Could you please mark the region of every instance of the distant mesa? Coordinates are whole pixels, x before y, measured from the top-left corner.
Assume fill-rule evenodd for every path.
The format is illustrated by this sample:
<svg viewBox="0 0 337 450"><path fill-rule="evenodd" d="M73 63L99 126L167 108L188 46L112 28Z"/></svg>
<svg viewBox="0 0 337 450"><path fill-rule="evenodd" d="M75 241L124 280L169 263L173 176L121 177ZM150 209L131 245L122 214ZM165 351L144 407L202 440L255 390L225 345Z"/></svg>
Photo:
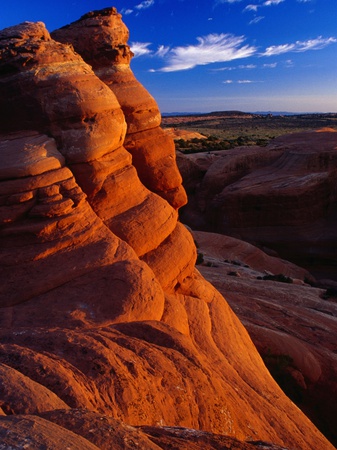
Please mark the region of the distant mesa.
<svg viewBox="0 0 337 450"><path fill-rule="evenodd" d="M187 198L177 166L173 141L160 127L161 117L155 101L135 78L129 66L132 55L127 44L128 31L114 7L89 13L74 23L50 34L42 23L26 22L0 31L0 98L1 104L0 229L1 259L0 308L0 441L9 448L30 446L54 449L143 448L196 448L269 448L334 449L327 439L284 393L268 372L249 335L222 295L195 269L197 251L192 233L178 220L178 211L186 202Z"/></svg>

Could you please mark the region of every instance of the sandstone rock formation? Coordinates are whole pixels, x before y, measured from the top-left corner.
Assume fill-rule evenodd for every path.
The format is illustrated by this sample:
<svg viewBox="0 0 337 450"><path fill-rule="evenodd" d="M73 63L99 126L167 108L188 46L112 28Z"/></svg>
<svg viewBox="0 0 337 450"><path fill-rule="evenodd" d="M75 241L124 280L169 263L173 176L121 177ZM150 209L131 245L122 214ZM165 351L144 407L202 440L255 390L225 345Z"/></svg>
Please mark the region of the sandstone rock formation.
<svg viewBox="0 0 337 450"><path fill-rule="evenodd" d="M263 358L287 393L332 440L336 443L336 418L337 414L335 398L337 391L336 337L337 329L336 323L337 309L336 298L326 296L326 290L313 287L305 282L310 280L311 276L307 271L288 262L267 255L257 248L245 242L224 235L202 232L193 232L195 239L198 244L198 251L203 254L203 263L197 266L201 272L226 298L232 308L244 324Z"/></svg>
<svg viewBox="0 0 337 450"><path fill-rule="evenodd" d="M98 77L114 92L124 113L127 124L127 133L124 143L125 147L132 155L134 165L143 184L169 201L176 209L186 203L186 194L181 185L182 179L175 163L175 148L173 142L160 127L161 116L156 102L146 89L138 82L129 66L133 54L127 44L129 33L119 14L113 7L107 9L86 14L77 21L51 33L53 38L61 42L73 44L74 48L93 69Z"/></svg>
<svg viewBox="0 0 337 450"><path fill-rule="evenodd" d="M0 32L1 165L0 170L1 264L0 331L1 395L0 437L7 446L28 445L56 448L104 448L106 436L111 434L113 446L120 439L138 442L145 448L170 448L172 443L191 442L197 448L217 448L227 438L201 434L204 444L198 447L194 432L160 427L184 427L227 436L244 441L232 446L251 449L250 441L266 441L290 448L333 448L302 412L287 398L266 369L248 334L222 296L195 270L196 251L191 233L176 219L180 188L177 177L174 186L168 184L177 170L172 156L167 157L170 163L161 165L161 160L132 157L122 144L141 141L140 154L155 150L153 138L160 135L158 118L155 127L148 129L151 115L144 91L133 81L128 67L111 64L117 91L139 90L140 109L150 112L138 118L135 108L128 112L128 100L109 88L110 79L100 79L72 47L53 40L42 23L25 23ZM122 23L114 8L88 14L78 24L93 21L98 32L89 36L113 35L113 23ZM105 72L115 48L110 44L99 48L98 61L105 60ZM108 426L96 434L97 424L105 420L102 415L107 416ZM142 173L152 174L154 184L140 179ZM139 433L131 426L150 426ZM155 185L157 166L163 175ZM120 31L124 26L118 25L116 41L120 43Z"/></svg>
<svg viewBox="0 0 337 450"><path fill-rule="evenodd" d="M265 148L253 147L244 147L221 152L213 152L207 155L180 155L178 162L189 193L189 204L182 213L182 220L193 228L230 235L262 247L273 249L282 257L312 269L318 277L335 277L337 246L337 220L336 215L337 191L336 177L337 169L337 133L332 129L324 129L319 131L293 134L277 138Z"/></svg>

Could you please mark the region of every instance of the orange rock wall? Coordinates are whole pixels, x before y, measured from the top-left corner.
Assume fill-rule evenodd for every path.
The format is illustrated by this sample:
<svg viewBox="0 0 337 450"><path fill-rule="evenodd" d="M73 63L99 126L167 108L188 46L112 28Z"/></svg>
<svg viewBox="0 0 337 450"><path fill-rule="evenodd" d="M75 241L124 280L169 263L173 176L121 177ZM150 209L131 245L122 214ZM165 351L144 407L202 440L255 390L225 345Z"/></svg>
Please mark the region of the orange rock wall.
<svg viewBox="0 0 337 450"><path fill-rule="evenodd" d="M136 79L129 65L133 55L127 44L129 33L116 10L110 8L99 13L86 15L76 22L53 32L53 37L60 42L72 43L75 49L94 70L97 76L113 91L124 113L127 124L127 134L124 144L133 157L133 163L143 184L152 191L157 193L168 201L174 208L178 208L185 204L187 200L185 192L181 185L182 180L175 162L175 148L172 139L168 138L160 127L161 117L157 103L145 88Z"/></svg>

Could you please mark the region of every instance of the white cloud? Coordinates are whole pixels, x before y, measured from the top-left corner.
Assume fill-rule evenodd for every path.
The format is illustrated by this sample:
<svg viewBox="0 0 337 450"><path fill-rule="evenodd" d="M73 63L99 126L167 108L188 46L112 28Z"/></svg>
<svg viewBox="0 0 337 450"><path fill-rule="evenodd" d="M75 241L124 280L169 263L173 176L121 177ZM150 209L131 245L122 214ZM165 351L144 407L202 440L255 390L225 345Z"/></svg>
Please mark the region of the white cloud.
<svg viewBox="0 0 337 450"><path fill-rule="evenodd" d="M262 5L256 5L250 4L246 6L243 11L252 11L257 12L258 8Z"/></svg>
<svg viewBox="0 0 337 450"><path fill-rule="evenodd" d="M139 4L134 7L138 10L146 9L154 5L154 0L145 0Z"/></svg>
<svg viewBox="0 0 337 450"><path fill-rule="evenodd" d="M264 16L259 16L257 17L256 17L249 22L249 24L256 24L260 22L260 21L264 19Z"/></svg>
<svg viewBox="0 0 337 450"><path fill-rule="evenodd" d="M248 84L255 83L259 83L262 81L257 81L249 80L247 79L234 81L229 79L230 80L226 80L221 83L226 84L234 84L232 83L241 84Z"/></svg>
<svg viewBox="0 0 337 450"><path fill-rule="evenodd" d="M215 71L230 71L240 69L253 69L257 68L257 66L253 64L247 64L249 65L244 65L234 66L224 67L216 69L212 69Z"/></svg>
<svg viewBox="0 0 337 450"><path fill-rule="evenodd" d="M243 1L241 0L216 0L214 6L216 6L220 4L227 3L237 3Z"/></svg>
<svg viewBox="0 0 337 450"><path fill-rule="evenodd" d="M263 64L263 68L275 68L277 67L277 63L272 63L268 64Z"/></svg>
<svg viewBox="0 0 337 450"><path fill-rule="evenodd" d="M139 11L150 8L150 7L154 5L155 1L156 0L145 0L143 1L134 7L135 9ZM140 14L132 9L128 9L124 8L122 9L121 10L121 14L124 15L129 15L135 12L136 14Z"/></svg>
<svg viewBox="0 0 337 450"><path fill-rule="evenodd" d="M239 65L238 68L241 69L253 69L257 67L257 66L253 64L250 64L246 65Z"/></svg>
<svg viewBox="0 0 337 450"><path fill-rule="evenodd" d="M155 55L162 58L170 51L170 47L162 45L160 45L157 50L157 51Z"/></svg>
<svg viewBox="0 0 337 450"><path fill-rule="evenodd" d="M292 51L294 51L295 47L295 44L282 44L284 45L271 46L266 48L266 51L261 55L264 56L271 56L289 52Z"/></svg>
<svg viewBox="0 0 337 450"><path fill-rule="evenodd" d="M238 67L223 67L221 68L213 69L211 70L217 72L220 71L231 71L236 69Z"/></svg>
<svg viewBox="0 0 337 450"><path fill-rule="evenodd" d="M241 46L245 39L243 36L234 36L230 34L211 34L204 37L197 37L198 44L185 46L175 47L166 52L167 61L167 65L160 70L164 72L170 72L191 69L200 65L205 65L218 62L225 62L248 57L253 55L256 51L255 47L247 45Z"/></svg>
<svg viewBox="0 0 337 450"><path fill-rule="evenodd" d="M332 37L328 38L324 38L320 36L315 39L304 41L296 41L295 43L279 45L271 46L266 48L265 52L260 55L263 56L270 56L277 55L289 52L302 52L310 50L318 50L322 49L328 45L337 42L337 39Z"/></svg>
<svg viewBox="0 0 337 450"><path fill-rule="evenodd" d="M277 5L285 1L286 0L266 0L261 4L248 4L243 10L243 12L254 11L252 12L257 12L259 8L263 7L267 7L273 5ZM251 24L255 24L259 22L263 19L264 19L264 16L258 16L253 19L248 23Z"/></svg>
<svg viewBox="0 0 337 450"><path fill-rule="evenodd" d="M266 6L277 5L285 1L286 0L268 0L264 2L263 5Z"/></svg>
<svg viewBox="0 0 337 450"><path fill-rule="evenodd" d="M146 55L150 55L152 52L148 47L152 44L150 43L132 42L130 45L131 50L134 54L135 59L137 57L138 57Z"/></svg>

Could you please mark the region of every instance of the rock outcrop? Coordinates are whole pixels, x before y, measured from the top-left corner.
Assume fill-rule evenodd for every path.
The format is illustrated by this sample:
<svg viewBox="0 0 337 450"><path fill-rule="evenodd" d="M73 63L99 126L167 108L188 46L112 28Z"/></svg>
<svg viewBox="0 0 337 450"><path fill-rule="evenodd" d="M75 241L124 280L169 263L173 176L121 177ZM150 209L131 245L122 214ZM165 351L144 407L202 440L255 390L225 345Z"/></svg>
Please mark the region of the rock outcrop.
<svg viewBox="0 0 337 450"><path fill-rule="evenodd" d="M336 296L327 295L326 290L311 286L309 283L312 278L309 272L288 262L266 254L259 249L247 243L224 235L202 232L193 232L195 239L198 244L198 250L203 256L203 263L197 266L200 271L226 298L232 308L244 324L267 365L286 392L295 402L332 440L336 443L336 418L337 412L335 398L337 390L336 338L337 328L336 323L337 309Z"/></svg>
<svg viewBox="0 0 337 450"><path fill-rule="evenodd" d="M49 448L105 448L121 439L137 442L144 448L170 448L171 442L191 442L197 448L216 448L227 439L210 435L214 433L241 440L237 448L250 449L254 441L267 441L290 448L333 448L302 412L287 398L266 369L248 334L219 292L195 270L196 251L192 235L176 218L180 188L178 177L171 187L172 172L178 173L172 156L162 165L159 159L133 158L125 148L133 140L141 142L140 154L155 152L154 136L160 136L159 117L152 124L152 101L133 79L124 59L114 59L115 48L111 43L99 48L96 69L108 74L110 58L112 78L99 77L71 46L52 39L42 23L25 23L0 32L1 165L0 170L1 263L0 338L1 387L0 392L0 437L8 445L42 445ZM70 27L92 23L98 33L86 34L94 39L113 35L115 22L117 47L122 51L127 32L114 8L88 14ZM134 88L133 103L139 95L140 109L148 112L138 116L136 103L128 111L129 91ZM194 431L160 428L168 426L200 430L204 444L198 447ZM97 425L105 420L102 415L107 416L108 426L96 434ZM155 185L157 166L164 177ZM139 433L131 426L150 426ZM154 185L141 176L151 174Z"/></svg>
<svg viewBox="0 0 337 450"><path fill-rule="evenodd" d="M230 235L277 252L281 257L313 270L318 277L335 277L337 246L337 219L336 215L337 193L336 175L337 171L337 132L331 128L322 130L288 135L277 138L265 148L253 147L246 147L203 155L180 155L178 160L190 197L189 204L182 213L182 219L193 228Z"/></svg>
<svg viewBox="0 0 337 450"><path fill-rule="evenodd" d="M138 82L129 66L133 54L127 44L129 33L119 14L114 8L108 8L99 12L94 12L84 15L79 20L52 33L53 38L61 42L73 44L74 48L93 69L97 76L113 91L124 113L127 124L127 132L124 144L125 148L132 154L133 163L143 184L167 200L173 207L178 208L187 203L186 194L181 185L182 179L175 162L175 147L173 142L160 127L161 117L157 103L145 88Z"/></svg>

